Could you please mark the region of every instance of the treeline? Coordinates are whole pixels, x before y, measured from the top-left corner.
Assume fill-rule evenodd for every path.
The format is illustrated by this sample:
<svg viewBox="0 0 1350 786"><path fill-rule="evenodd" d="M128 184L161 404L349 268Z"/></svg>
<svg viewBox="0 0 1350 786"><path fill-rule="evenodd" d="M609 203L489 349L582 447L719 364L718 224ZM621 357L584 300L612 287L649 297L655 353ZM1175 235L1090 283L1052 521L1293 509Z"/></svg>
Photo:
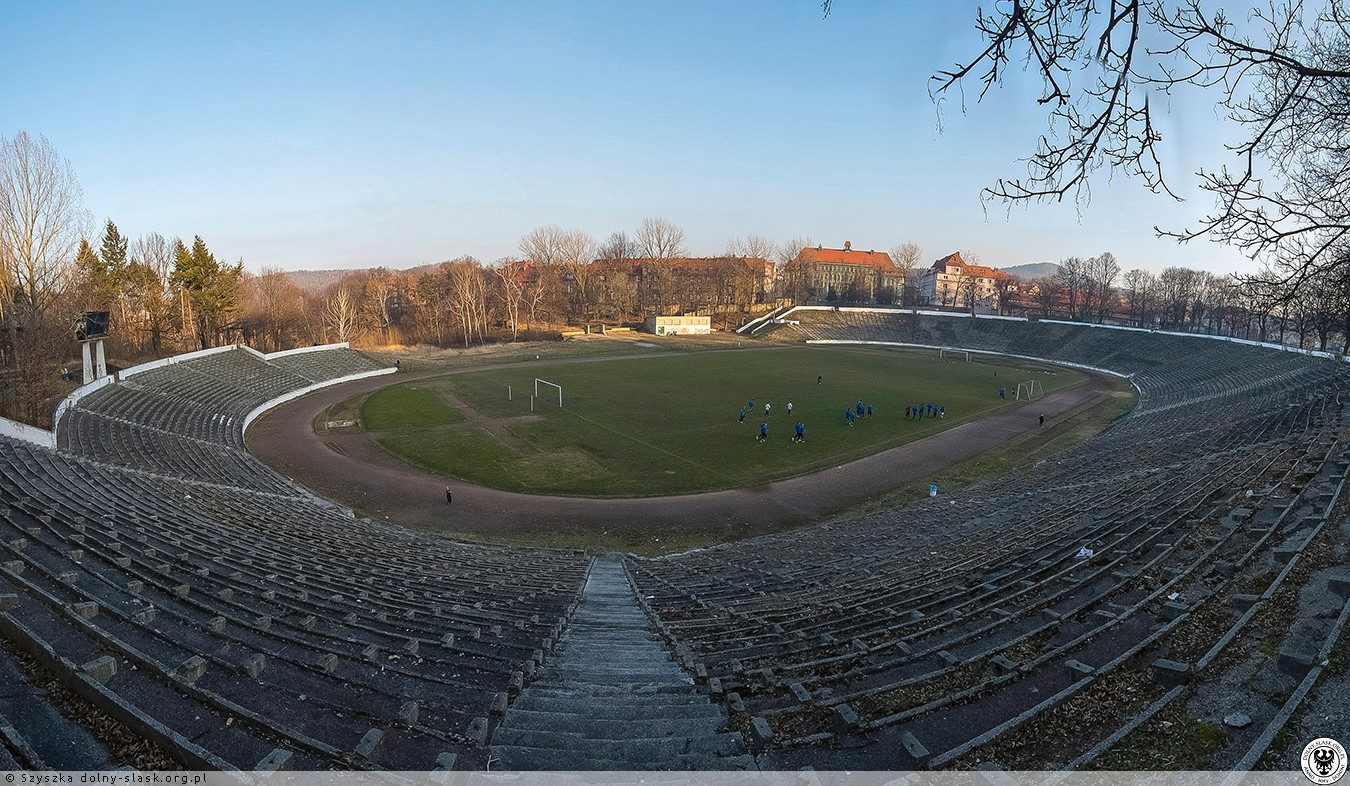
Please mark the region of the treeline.
<svg viewBox="0 0 1350 786"><path fill-rule="evenodd" d="M629 321L651 314L700 310L739 325L739 315L763 301L774 278L774 266L751 254L771 254L774 248L759 238L733 241L727 255L697 259L686 257L682 230L663 219L647 219L632 236L619 231L600 244L583 233L546 225L519 239L520 254L488 265L468 256L408 271L378 268L353 271L320 292L302 290L288 274L269 268L255 274L244 270L242 261L223 263L198 236L189 243L154 233L131 240L109 219L96 243L80 238L69 274L62 285L62 309L71 314L86 310L108 310L113 317L109 348L120 358L141 358L241 341L265 351L341 340L363 345L422 344L452 346L553 335L561 326L595 321Z"/></svg>
<svg viewBox="0 0 1350 786"><path fill-rule="evenodd" d="M128 239L111 219L92 229L73 170L45 139L24 134L0 139L0 374L4 392L0 410L20 420L41 423L70 385L61 379L60 367L78 363L72 320L81 310L111 312L110 359L127 362L242 341L265 352L339 340L361 345L424 344L451 346L552 336L564 325L638 320L647 315L692 312L712 315L716 327L736 327L753 311L812 298L816 272L798 258L809 238L778 244L757 235L731 241L721 256L690 258L681 227L660 218L648 218L631 232L615 232L601 242L580 231L545 225L518 239L517 254L486 264L467 256L406 272L380 268L353 272L320 292L302 290L289 275L276 270L246 271L241 260L222 261L199 236L186 241L154 233ZM1350 325L1350 285L1343 265L1293 279L1266 274L1240 279L1179 267L1126 270L1110 254L1062 260L1058 274L999 292L999 308L1005 312L1231 335L1321 349L1332 349ZM903 300L918 303L921 249L908 243L890 252L907 277Z"/></svg>
<svg viewBox="0 0 1350 786"><path fill-rule="evenodd" d="M1073 257L1060 261L1057 274L1023 284L1004 307L1004 312L1033 314L1049 318L1115 323L1138 327L1195 332L1287 344L1304 349L1343 350L1350 321L1350 270L1322 270L1292 284L1266 270L1249 277L1225 276L1179 266L1168 267L1157 273L1138 268L1123 271L1111 253L1089 258Z"/></svg>
<svg viewBox="0 0 1350 786"><path fill-rule="evenodd" d="M494 340L511 340L568 325L599 321L614 323L638 320L649 314L695 312L708 314L728 325L740 324L739 316L772 296L773 267L762 262L774 247L758 236L732 242L723 256L688 258L682 228L660 218L649 218L632 233L616 232L600 243L583 232L548 225L529 232L518 241L519 254L487 264L469 256L412 271L372 270L355 271L327 288L319 303L308 306L309 319L328 339L387 344L469 345ZM245 317L240 325L247 329L251 321Z"/></svg>

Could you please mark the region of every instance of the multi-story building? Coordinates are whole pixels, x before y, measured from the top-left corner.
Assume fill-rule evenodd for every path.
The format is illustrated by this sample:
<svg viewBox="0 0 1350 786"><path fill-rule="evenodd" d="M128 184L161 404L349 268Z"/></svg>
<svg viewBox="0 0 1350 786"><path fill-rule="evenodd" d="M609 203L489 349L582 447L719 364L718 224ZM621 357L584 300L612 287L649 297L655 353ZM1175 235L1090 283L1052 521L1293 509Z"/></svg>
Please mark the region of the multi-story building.
<svg viewBox="0 0 1350 786"><path fill-rule="evenodd" d="M1008 274L991 267L966 263L958 251L936 261L924 272L919 288L921 299L925 304L941 306L998 310L1000 297L1012 280Z"/></svg>
<svg viewBox="0 0 1350 786"><path fill-rule="evenodd" d="M904 273L894 263L889 254L875 250L859 251L851 249L851 242L845 241L843 248L810 247L802 249L796 260L797 267L807 276L810 283L810 297L817 300L848 302L898 302L905 283Z"/></svg>

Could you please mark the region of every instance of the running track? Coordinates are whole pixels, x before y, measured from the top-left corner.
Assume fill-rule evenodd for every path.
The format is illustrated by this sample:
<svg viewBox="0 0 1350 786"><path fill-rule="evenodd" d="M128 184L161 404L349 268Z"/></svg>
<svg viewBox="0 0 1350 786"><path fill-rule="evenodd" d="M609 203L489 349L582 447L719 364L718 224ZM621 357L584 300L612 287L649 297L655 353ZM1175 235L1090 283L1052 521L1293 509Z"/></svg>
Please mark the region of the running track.
<svg viewBox="0 0 1350 786"><path fill-rule="evenodd" d="M258 457L317 493L361 510L365 515L427 530L504 537L548 533L601 533L611 528L630 533L639 521L648 532L698 532L730 540L807 524L875 498L909 483L923 480L1036 428L1039 413L1046 414L1048 431L1058 417L1096 398L1108 385L1101 376L1087 372L1085 383L1043 398L1038 407L1023 407L959 426L834 468L753 487L670 496L622 499L598 499L524 494L478 486L434 474L403 463L367 438L341 440L340 454L311 425L327 407L364 393L409 380L485 370L486 365L369 378L320 390L275 408L253 422L247 436L248 448ZM454 506L446 506L443 492L447 485L453 490ZM585 357L550 364L592 361Z"/></svg>

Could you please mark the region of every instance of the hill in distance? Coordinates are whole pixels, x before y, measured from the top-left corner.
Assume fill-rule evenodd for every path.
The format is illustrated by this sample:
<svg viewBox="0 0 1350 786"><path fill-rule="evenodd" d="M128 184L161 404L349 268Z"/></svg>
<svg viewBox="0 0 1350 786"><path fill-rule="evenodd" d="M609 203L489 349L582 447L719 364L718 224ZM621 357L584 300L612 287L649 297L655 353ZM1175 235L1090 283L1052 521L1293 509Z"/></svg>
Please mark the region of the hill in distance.
<svg viewBox="0 0 1350 786"><path fill-rule="evenodd" d="M1052 262L1039 262L1006 267L1000 269L1019 280L1026 281L1054 276L1059 270L1059 265Z"/></svg>

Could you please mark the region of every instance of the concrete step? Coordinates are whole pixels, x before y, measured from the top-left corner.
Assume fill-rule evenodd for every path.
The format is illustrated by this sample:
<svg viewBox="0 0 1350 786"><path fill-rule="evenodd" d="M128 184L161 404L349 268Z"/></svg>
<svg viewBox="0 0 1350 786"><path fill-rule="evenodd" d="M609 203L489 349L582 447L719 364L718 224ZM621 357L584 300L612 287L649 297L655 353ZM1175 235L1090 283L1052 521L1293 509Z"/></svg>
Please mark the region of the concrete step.
<svg viewBox="0 0 1350 786"><path fill-rule="evenodd" d="M589 771L674 770L755 770L754 759L747 755L730 756L694 755L681 756L657 762L632 761L601 758L585 755L581 752L502 745L492 747L492 754L496 761L493 766L499 770L585 770Z"/></svg>
<svg viewBox="0 0 1350 786"><path fill-rule="evenodd" d="M570 665L560 661L539 680L563 684L579 680L588 680L613 682L621 680L625 682L681 684L681 678L687 676L678 670L664 671L654 671L647 668L596 664L592 665Z"/></svg>
<svg viewBox="0 0 1350 786"><path fill-rule="evenodd" d="M493 744L581 752L585 757L629 761L646 761L657 762L688 755L704 755L725 756L741 754L744 749L739 733L710 733L705 728L704 733L693 736L671 736L651 737L627 736L617 739L601 738L588 734L572 734L549 731L522 729L498 729Z"/></svg>
<svg viewBox="0 0 1350 786"><path fill-rule="evenodd" d="M738 733L721 732L727 720L721 707L712 703L675 662L638 606L622 563L617 557L596 558L577 608L562 635L553 657L547 661L533 682L525 688L494 731L491 747L501 769L742 769L754 766Z"/></svg>
<svg viewBox="0 0 1350 786"><path fill-rule="evenodd" d="M605 719L633 719L669 717L678 718L722 716L720 708L712 704L704 697L649 697L624 699L616 697L593 697L582 694L572 697L538 697L522 694L512 707L552 713L569 713L583 717L591 717Z"/></svg>
<svg viewBox="0 0 1350 786"><path fill-rule="evenodd" d="M718 732L724 720L721 713L688 718L671 718L607 719L591 717L581 718L571 715L513 709L506 715L501 727L522 731L555 731L561 734L573 734L583 737L597 739L618 739L628 736L640 738L654 738L702 735Z"/></svg>
<svg viewBox="0 0 1350 786"><path fill-rule="evenodd" d="M597 698L622 698L665 695L690 697L703 695L691 681L687 683L673 684L638 684L632 685L600 684L581 686L574 684L537 681L529 687L527 694L543 698L563 698L574 697L580 693Z"/></svg>

